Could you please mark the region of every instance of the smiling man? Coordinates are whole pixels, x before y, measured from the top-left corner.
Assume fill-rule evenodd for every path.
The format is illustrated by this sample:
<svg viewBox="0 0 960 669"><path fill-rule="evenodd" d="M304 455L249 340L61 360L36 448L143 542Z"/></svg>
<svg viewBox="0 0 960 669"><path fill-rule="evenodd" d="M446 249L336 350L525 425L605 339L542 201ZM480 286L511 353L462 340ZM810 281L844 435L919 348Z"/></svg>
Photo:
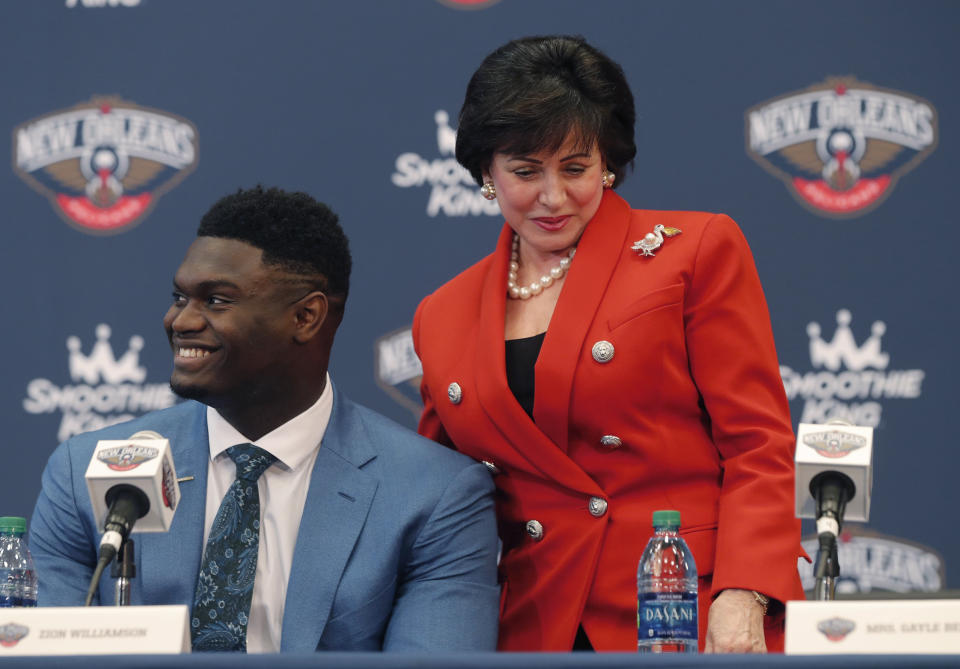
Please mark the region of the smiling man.
<svg viewBox="0 0 960 669"><path fill-rule="evenodd" d="M326 650L494 650L497 624L496 537L491 481L483 465L424 439L347 399L332 384L327 369L334 336L344 314L351 264L347 240L331 210L304 194L258 187L221 198L202 219L198 232L174 278L172 303L163 321L173 352L172 388L185 402L120 425L74 437L57 448L44 471L42 491L32 518L30 540L40 579L39 605L81 605L98 556L99 526L85 492L84 472L99 439L124 439L141 430L154 430L170 440L181 485L181 501L168 534L138 534L132 604L188 604L194 649L263 652ZM115 581L105 577L98 592L101 604L112 604Z"/></svg>

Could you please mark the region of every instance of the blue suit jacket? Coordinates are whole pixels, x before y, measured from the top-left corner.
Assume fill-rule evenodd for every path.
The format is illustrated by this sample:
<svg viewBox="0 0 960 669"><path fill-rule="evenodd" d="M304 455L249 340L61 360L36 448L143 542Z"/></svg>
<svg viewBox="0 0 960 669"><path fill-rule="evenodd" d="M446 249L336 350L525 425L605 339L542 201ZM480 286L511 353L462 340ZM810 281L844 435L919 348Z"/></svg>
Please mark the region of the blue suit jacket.
<svg viewBox="0 0 960 669"><path fill-rule="evenodd" d="M490 477L483 465L421 437L335 392L331 418L315 464L296 543L286 597L282 633L282 651L343 650L492 650L496 647L498 594L496 575L497 536ZM82 605L96 561L100 536L83 477L98 439L126 439L139 430L155 430L170 440L178 476L195 478L180 484L181 499L169 533L137 533L132 604L192 604L202 553L209 449L205 405L190 401L125 423L74 437L60 445L52 455L43 474L42 489L31 520L30 543L39 576L41 605ZM113 604L115 581L106 572L98 594L103 604Z"/></svg>

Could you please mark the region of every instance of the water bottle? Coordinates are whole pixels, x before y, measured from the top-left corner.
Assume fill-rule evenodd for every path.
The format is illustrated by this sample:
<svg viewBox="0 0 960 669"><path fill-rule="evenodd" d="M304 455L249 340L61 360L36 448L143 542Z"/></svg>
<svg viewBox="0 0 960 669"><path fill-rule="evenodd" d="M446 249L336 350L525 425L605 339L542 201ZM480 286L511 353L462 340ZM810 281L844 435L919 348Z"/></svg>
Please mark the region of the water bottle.
<svg viewBox="0 0 960 669"><path fill-rule="evenodd" d="M37 578L32 557L29 551L25 537L26 521L23 517L0 517L0 607L35 607L37 603Z"/></svg>
<svg viewBox="0 0 960 669"><path fill-rule="evenodd" d="M686 543L678 534L681 513L672 509L653 512L654 535L649 541L639 562L637 574L638 602L638 653L698 653L698 575L693 557Z"/></svg>

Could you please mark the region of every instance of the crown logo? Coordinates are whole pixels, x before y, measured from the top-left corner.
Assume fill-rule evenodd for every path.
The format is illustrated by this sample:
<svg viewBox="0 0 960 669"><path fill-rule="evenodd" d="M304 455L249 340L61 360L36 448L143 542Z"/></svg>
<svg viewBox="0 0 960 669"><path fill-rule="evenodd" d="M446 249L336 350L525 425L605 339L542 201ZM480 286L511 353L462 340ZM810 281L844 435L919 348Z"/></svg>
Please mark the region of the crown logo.
<svg viewBox="0 0 960 669"><path fill-rule="evenodd" d="M438 149L441 154L451 155L455 155L456 139L457 132L449 124L449 114L444 110L438 110L435 114L435 121L437 125L437 141Z"/></svg>
<svg viewBox="0 0 960 669"><path fill-rule="evenodd" d="M88 356L81 353L81 340L75 336L69 336L66 343L69 353L69 372L74 381L94 385L101 381L111 384L118 384L123 382L142 383L146 377L146 368L139 366L139 354L145 342L141 336L135 335L130 338L127 351L117 360L110 344L111 328L105 324L99 324L95 331L97 340Z"/></svg>
<svg viewBox="0 0 960 669"><path fill-rule="evenodd" d="M828 342L821 337L821 326L815 322L810 322L807 327L807 332L810 339L810 353L811 363L816 367L822 367L835 372L840 370L842 364L850 371L861 371L866 368L885 369L889 363L889 355L881 350L881 339L886 330L885 322L875 321L871 327L871 334L861 346L857 345L850 327L852 316L848 309L839 309L836 315L837 327L832 341Z"/></svg>

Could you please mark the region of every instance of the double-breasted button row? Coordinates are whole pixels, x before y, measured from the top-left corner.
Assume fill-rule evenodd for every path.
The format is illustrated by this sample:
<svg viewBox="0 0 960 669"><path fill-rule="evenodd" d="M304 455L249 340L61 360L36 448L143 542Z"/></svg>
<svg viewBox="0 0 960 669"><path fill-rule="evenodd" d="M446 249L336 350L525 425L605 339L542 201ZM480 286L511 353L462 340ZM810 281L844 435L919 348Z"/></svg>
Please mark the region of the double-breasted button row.
<svg viewBox="0 0 960 669"><path fill-rule="evenodd" d="M591 515L598 518L604 516L608 509L608 503L603 497L590 497L588 504L588 510ZM542 540L544 536L545 530L542 524L537 519L530 519L525 526L525 530L532 540L538 542Z"/></svg>

